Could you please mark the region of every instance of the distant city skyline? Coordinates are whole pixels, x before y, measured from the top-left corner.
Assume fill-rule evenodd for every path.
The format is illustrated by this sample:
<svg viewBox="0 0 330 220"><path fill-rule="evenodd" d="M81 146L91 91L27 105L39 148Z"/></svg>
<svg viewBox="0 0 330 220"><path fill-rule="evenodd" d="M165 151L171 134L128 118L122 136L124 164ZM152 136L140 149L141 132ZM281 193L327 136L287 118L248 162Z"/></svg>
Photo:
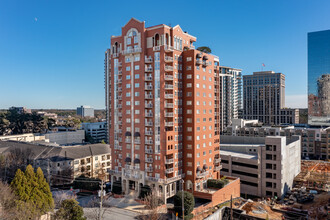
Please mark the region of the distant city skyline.
<svg viewBox="0 0 330 220"><path fill-rule="evenodd" d="M171 8L145 0L143 4L135 5L135 1L126 1L124 5L132 5L124 10L113 10L121 7L120 2L99 1L95 4L89 1L71 2L64 1L46 2L38 1L0 1L0 75L1 79L0 94L0 109L6 109L12 106L23 106L33 109L73 109L81 105L89 105L96 109L104 109L104 51L108 48L111 35L117 35L121 33L120 27L132 17L145 21L147 26L163 23L173 26L177 24L194 36L198 36L196 46L208 46L212 49L212 53L220 56L220 65L241 69L244 76L260 70L271 70L285 74L286 78L286 107L307 108L307 32L330 30L328 10L330 6L330 1L283 1L267 2L259 0L246 2L236 1L227 2L223 1L217 1L205 4L195 4L182 1L167 4L175 6ZM181 13L169 13L171 9ZM202 16L195 15L206 14L207 20Z"/></svg>

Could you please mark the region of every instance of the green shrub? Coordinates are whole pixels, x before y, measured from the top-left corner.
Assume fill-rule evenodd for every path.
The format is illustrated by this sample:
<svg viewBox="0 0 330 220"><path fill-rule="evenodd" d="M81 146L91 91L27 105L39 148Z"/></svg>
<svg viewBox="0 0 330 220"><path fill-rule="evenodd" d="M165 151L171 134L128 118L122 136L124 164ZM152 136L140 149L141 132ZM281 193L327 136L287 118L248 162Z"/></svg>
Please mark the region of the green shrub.
<svg viewBox="0 0 330 220"><path fill-rule="evenodd" d="M229 180L227 179L210 179L208 180L207 181L207 187L209 188L213 188L220 189L224 187L225 185L229 183Z"/></svg>

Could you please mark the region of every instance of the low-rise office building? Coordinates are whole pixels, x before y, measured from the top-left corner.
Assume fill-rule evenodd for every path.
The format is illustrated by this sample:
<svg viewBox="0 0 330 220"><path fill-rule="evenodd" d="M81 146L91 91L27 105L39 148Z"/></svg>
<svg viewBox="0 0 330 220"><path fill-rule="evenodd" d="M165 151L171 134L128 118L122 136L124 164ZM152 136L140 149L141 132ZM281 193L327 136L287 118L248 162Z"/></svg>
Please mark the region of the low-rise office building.
<svg viewBox="0 0 330 220"><path fill-rule="evenodd" d="M330 128L313 128L307 127L285 126L263 126L256 120L252 120L234 119L232 125L227 127L224 133L225 135L234 136L264 137L269 136L286 136L288 139L294 135L301 135L301 154L302 158L309 159L330 159Z"/></svg>
<svg viewBox="0 0 330 220"><path fill-rule="evenodd" d="M92 139L93 143L100 143L103 141L107 141L106 132L106 122L97 122L93 123L81 123L81 127L86 133L86 137L87 135L90 136Z"/></svg>
<svg viewBox="0 0 330 220"><path fill-rule="evenodd" d="M279 136L257 137L220 136L222 174L237 177L239 177L241 182L241 194L246 195L262 197L268 196L272 197L276 196L279 197L286 193L288 189L292 188L293 180L300 172L300 136L293 136L289 139Z"/></svg>

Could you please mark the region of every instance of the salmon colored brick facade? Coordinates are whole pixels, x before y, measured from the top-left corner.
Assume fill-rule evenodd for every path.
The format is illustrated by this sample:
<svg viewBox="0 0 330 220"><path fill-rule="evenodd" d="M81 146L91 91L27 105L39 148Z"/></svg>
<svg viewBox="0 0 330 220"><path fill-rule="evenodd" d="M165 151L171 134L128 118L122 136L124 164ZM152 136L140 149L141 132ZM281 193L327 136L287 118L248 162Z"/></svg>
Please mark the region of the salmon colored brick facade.
<svg viewBox="0 0 330 220"><path fill-rule="evenodd" d="M219 178L221 167L220 163L219 84L219 58L213 55L204 53L194 49L193 43L196 41L196 37L189 35L178 26L172 27L163 24L146 28L145 23L132 18L122 29L122 36L112 36L110 49L106 50L105 70L106 100L109 142L112 153L112 159L111 182L120 181L124 192L128 193L132 192L138 194L142 186L147 185L155 189L164 199L174 196L177 191L182 188L180 180L184 179L184 189L197 191L205 188L207 179L212 178Z"/></svg>

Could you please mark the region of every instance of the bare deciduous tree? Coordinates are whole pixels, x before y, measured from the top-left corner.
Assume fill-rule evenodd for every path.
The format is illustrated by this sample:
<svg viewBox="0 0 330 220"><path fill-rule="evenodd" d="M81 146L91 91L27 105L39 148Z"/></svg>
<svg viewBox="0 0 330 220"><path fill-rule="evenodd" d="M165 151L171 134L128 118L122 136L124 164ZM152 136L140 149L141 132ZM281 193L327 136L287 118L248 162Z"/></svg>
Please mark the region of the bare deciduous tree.
<svg viewBox="0 0 330 220"><path fill-rule="evenodd" d="M158 196L156 191L154 190L152 190L148 195L147 194L143 200L145 204L145 206L144 215L138 217L143 220L165 220L166 218L166 212L165 210L161 210L161 205L165 204L164 203L164 201Z"/></svg>

